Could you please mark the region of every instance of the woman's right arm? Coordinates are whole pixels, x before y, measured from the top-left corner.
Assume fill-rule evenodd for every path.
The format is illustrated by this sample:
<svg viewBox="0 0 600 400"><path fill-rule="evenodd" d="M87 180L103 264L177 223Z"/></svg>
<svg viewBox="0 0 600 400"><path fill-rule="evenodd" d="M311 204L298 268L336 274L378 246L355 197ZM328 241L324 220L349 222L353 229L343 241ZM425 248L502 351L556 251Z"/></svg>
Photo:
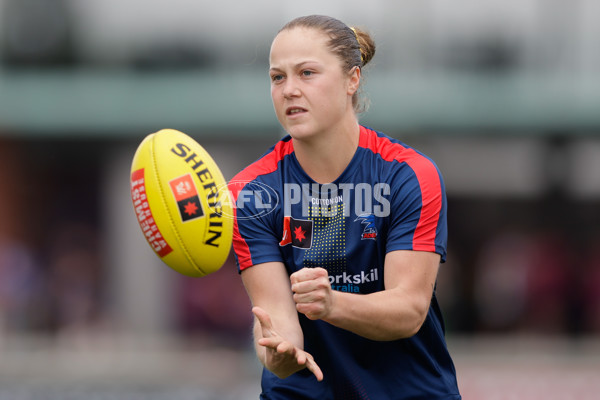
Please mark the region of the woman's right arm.
<svg viewBox="0 0 600 400"><path fill-rule="evenodd" d="M254 326L254 342L258 358L266 368L282 379L302 369L307 368L312 372L319 381L323 379L323 374L311 355L303 350L303 335L292 294L290 280L282 262L267 262L244 269L241 274L242 280L252 303L255 317Z"/></svg>

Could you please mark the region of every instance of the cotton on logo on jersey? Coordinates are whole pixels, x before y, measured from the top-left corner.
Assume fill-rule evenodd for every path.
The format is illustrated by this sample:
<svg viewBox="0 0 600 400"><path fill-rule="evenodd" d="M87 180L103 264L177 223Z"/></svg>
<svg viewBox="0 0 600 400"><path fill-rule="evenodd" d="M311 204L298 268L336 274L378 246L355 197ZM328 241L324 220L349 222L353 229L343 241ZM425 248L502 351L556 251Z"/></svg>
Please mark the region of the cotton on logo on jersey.
<svg viewBox="0 0 600 400"><path fill-rule="evenodd" d="M312 244L313 228L313 221L309 220L305 220L295 219L289 216L285 216L283 223L284 223L283 236L279 246L284 246L290 244L294 247L306 249L310 249Z"/></svg>

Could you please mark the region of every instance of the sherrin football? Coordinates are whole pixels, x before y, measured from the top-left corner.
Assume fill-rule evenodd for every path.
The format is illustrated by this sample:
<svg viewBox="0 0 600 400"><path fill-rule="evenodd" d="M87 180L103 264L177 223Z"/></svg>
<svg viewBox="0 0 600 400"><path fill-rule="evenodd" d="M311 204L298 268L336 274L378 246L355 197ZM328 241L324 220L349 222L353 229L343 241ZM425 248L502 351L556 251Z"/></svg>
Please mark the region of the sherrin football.
<svg viewBox="0 0 600 400"><path fill-rule="evenodd" d="M134 155L131 168L131 195L136 217L142 232L150 246L163 262L177 272L191 277L201 277L219 270L226 260L231 249L233 225L230 196L226 181L216 163L204 148L192 138L177 130L163 129L146 137L140 144Z"/></svg>

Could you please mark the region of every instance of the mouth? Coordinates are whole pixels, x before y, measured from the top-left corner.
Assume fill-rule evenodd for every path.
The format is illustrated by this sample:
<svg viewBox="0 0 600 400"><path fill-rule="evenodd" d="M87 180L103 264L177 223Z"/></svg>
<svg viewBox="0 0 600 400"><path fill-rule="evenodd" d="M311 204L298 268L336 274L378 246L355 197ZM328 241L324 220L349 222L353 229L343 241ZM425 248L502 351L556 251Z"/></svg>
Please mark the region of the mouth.
<svg viewBox="0 0 600 400"><path fill-rule="evenodd" d="M286 110L286 115L291 116L301 114L307 112L307 110L303 108L294 106L292 107L288 107Z"/></svg>

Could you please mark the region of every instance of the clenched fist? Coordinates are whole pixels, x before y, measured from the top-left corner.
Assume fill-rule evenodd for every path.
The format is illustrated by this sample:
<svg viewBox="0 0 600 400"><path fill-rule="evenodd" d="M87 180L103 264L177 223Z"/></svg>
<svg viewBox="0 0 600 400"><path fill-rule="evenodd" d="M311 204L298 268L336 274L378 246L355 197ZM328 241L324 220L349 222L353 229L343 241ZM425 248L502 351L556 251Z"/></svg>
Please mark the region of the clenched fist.
<svg viewBox="0 0 600 400"><path fill-rule="evenodd" d="M334 303L333 292L330 284L327 270L320 268L304 268L290 275L291 287L293 294L293 298L296 304L297 311L306 315L310 320L323 319L331 312Z"/></svg>

